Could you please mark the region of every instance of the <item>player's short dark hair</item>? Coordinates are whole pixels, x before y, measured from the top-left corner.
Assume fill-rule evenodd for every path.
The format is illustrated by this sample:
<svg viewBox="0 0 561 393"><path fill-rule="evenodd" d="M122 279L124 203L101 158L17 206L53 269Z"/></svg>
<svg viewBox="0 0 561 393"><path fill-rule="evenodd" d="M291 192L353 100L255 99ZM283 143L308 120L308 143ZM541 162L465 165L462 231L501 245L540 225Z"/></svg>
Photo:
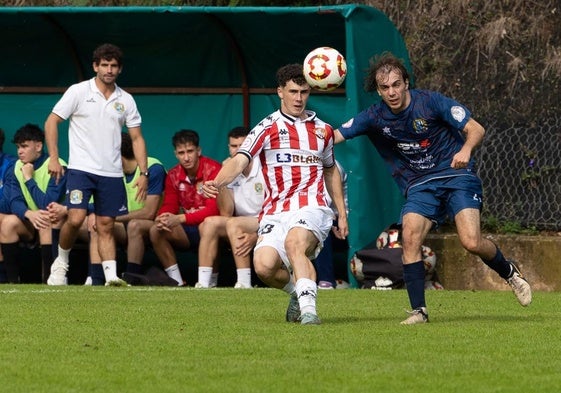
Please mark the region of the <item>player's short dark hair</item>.
<svg viewBox="0 0 561 393"><path fill-rule="evenodd" d="M229 138L235 138L246 137L249 133L249 128L241 126L240 126L232 128L229 132L228 135Z"/></svg>
<svg viewBox="0 0 561 393"><path fill-rule="evenodd" d="M129 133L127 132L122 132L121 135L122 136L121 141L121 156L127 159L131 160L135 158L134 153L132 141L132 139Z"/></svg>
<svg viewBox="0 0 561 393"><path fill-rule="evenodd" d="M376 75L381 71L385 73L388 73L392 71L396 71L402 75L404 82L409 82L409 75L403 61L390 52L384 52L370 59L370 65L365 78L364 89L369 92L378 90Z"/></svg>
<svg viewBox="0 0 561 393"><path fill-rule="evenodd" d="M172 138L172 143L175 148L180 145L189 143L197 147L199 146L199 136L197 132L193 130L187 129L182 129L174 134Z"/></svg>
<svg viewBox="0 0 561 393"><path fill-rule="evenodd" d="M34 124L28 123L17 130L14 135L12 142L17 145L29 141L33 141L40 142L44 143L45 139L44 132L39 126Z"/></svg>
<svg viewBox="0 0 561 393"><path fill-rule="evenodd" d="M115 45L108 43L104 43L96 48L93 53L93 62L98 65L100 64L101 60L108 60L106 61L116 60L119 66L122 66L123 58L123 53L121 49Z"/></svg>
<svg viewBox="0 0 561 393"><path fill-rule="evenodd" d="M302 64L295 63L286 65L278 69L276 75L277 83L279 87L284 87L291 80L295 83L300 86L307 84L306 80L303 73L303 68Z"/></svg>

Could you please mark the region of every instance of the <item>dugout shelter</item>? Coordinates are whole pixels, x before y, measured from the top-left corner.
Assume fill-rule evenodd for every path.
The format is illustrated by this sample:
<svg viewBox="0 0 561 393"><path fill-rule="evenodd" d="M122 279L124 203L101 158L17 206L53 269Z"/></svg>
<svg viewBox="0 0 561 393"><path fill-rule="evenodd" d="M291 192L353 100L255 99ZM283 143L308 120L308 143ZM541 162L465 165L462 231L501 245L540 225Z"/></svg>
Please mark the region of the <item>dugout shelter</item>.
<svg viewBox="0 0 561 393"><path fill-rule="evenodd" d="M159 158L168 168L176 164L170 137L181 128L189 128L200 132L203 154L220 161L228 155L226 134L233 126L242 125L253 126L280 106L276 90L275 71L284 64L302 61L310 50L319 46L333 46L346 57L348 70L346 81L339 89L329 93L313 92L307 107L336 127L379 98L363 91L364 73L371 57L384 51L392 51L409 65L408 53L401 35L387 17L375 8L356 5L311 7L0 7L0 44L3 60L0 64L0 126L7 134L4 151L16 153L10 138L18 128L28 122L43 125L48 113L69 85L93 77L91 55L95 47L105 41L121 46L125 54L124 69L117 83L134 95L143 119L143 128L149 155ZM370 242L384 227L397 220L402 199L382 161L365 137L336 146L336 156L348 172L349 218L350 227L349 252L354 252ZM62 158L67 158L67 122L59 128L59 145Z"/></svg>

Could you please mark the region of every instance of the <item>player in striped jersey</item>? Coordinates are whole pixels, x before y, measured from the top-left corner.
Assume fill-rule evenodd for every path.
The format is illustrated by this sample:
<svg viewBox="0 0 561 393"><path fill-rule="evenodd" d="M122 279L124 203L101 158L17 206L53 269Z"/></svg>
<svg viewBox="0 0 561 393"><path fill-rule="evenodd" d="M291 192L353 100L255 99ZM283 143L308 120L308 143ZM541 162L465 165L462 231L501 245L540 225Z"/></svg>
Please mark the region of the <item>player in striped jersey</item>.
<svg viewBox="0 0 561 393"><path fill-rule="evenodd" d="M259 217L259 237L254 252L254 265L256 273L263 282L272 287L281 289L291 295L286 317L287 321L305 324L321 324L316 311L316 298L317 294L316 273L311 261L317 256L332 226L334 216L327 199L327 191L332 198L339 212L338 227L335 231L337 237L344 239L348 232L346 210L340 173L336 170L333 146L333 128L318 118L315 113L305 109L311 89L304 78L301 64L288 64L277 71L277 91L281 104L280 109L263 119L249 134L235 156L224 165L214 180L204 182L203 191L208 197L216 197L220 189L230 183L249 163L252 158L259 159L262 166L266 187L265 201Z"/></svg>

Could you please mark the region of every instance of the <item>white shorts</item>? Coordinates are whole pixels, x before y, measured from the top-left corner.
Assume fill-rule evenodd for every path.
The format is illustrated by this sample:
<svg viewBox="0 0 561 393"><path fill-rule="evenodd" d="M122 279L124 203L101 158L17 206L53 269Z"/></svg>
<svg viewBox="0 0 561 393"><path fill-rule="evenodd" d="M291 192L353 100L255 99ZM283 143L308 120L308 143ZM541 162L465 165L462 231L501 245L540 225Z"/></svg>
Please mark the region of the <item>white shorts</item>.
<svg viewBox="0 0 561 393"><path fill-rule="evenodd" d="M273 215L267 215L262 217L259 227L258 234L258 239L254 251L262 247L268 246L276 249L282 261L289 271L293 271L287 256L285 248L285 240L288 232L291 228L300 227L310 230L318 240L318 245L311 255L306 255L311 259L315 259L323 247L323 243L327 237L333 225L334 215L332 210L328 207L310 207L308 206L296 211L285 212Z"/></svg>

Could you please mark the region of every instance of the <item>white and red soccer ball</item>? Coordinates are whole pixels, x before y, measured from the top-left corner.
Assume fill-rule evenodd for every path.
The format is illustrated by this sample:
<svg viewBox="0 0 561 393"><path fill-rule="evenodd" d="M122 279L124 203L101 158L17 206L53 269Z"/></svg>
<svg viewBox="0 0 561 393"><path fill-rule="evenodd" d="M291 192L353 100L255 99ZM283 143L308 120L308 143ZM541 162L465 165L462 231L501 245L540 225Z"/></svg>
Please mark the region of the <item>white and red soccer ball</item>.
<svg viewBox="0 0 561 393"><path fill-rule="evenodd" d="M340 86L345 79L347 71L346 61L339 51L330 47L318 47L310 52L306 57L303 64L303 70L305 79L312 88L323 91L330 91Z"/></svg>

